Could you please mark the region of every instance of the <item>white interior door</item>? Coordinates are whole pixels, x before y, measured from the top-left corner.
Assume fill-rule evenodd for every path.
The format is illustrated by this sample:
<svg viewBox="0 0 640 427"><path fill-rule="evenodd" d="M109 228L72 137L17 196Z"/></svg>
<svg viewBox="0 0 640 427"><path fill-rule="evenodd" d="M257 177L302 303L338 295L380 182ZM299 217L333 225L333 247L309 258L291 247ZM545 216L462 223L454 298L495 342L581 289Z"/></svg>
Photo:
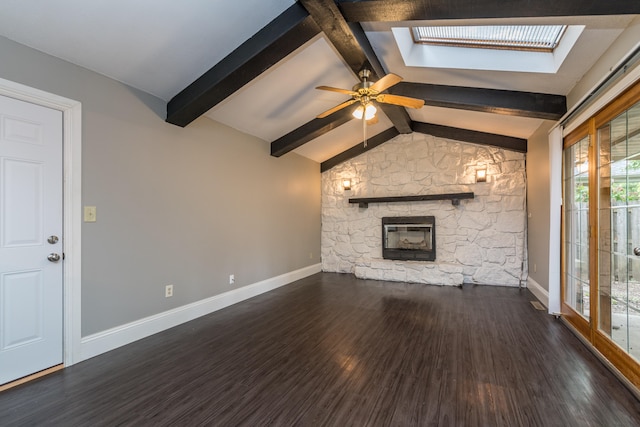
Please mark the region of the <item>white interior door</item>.
<svg viewBox="0 0 640 427"><path fill-rule="evenodd" d="M63 321L62 200L62 112L22 101L0 96L0 385L59 364L63 361Z"/></svg>

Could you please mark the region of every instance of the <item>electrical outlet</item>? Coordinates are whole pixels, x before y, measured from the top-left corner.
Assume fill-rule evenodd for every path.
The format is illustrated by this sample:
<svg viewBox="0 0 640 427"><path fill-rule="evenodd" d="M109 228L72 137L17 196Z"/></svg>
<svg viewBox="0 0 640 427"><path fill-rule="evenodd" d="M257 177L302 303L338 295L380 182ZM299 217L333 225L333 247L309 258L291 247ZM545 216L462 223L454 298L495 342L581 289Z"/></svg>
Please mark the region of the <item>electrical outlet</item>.
<svg viewBox="0 0 640 427"><path fill-rule="evenodd" d="M165 297L168 298L173 296L173 285L171 284L165 286Z"/></svg>
<svg viewBox="0 0 640 427"><path fill-rule="evenodd" d="M313 259L313 254L311 251L309 254L309 259Z"/></svg>
<svg viewBox="0 0 640 427"><path fill-rule="evenodd" d="M533 269L534 272L537 272L537 264L534 264Z"/></svg>
<svg viewBox="0 0 640 427"><path fill-rule="evenodd" d="M235 277L232 273L229 277L229 284L234 284L235 282Z"/></svg>

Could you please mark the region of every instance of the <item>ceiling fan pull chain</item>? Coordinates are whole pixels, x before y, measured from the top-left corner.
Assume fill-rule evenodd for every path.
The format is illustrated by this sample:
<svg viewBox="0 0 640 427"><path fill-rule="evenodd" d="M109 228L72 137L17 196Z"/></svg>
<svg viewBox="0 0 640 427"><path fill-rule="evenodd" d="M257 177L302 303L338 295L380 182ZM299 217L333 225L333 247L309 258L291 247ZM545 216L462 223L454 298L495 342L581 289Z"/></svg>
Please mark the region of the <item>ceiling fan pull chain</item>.
<svg viewBox="0 0 640 427"><path fill-rule="evenodd" d="M363 116L362 120L363 128L363 136L364 142L363 142L365 149L367 146L366 129L366 121L364 115Z"/></svg>

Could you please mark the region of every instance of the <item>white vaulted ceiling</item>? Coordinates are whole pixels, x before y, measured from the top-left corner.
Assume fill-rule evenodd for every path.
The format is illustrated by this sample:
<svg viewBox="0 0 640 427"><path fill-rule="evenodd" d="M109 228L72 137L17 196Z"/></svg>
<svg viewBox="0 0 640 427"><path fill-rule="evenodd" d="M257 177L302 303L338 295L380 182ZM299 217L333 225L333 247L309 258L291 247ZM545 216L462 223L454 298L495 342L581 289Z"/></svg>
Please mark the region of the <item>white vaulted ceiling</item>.
<svg viewBox="0 0 640 427"><path fill-rule="evenodd" d="M294 0L245 0L233 2L216 0L184 0L179 2L164 0L5 0L0 3L0 35L97 72L168 101L221 61L270 22L294 4ZM262 139L269 143L293 131L326 110L347 99L346 95L316 90L317 85L349 88L358 82L356 74L345 62L326 34L320 33L205 113L210 118ZM385 71L397 74L409 82L566 95L633 19L636 15L609 16L465 20L456 21L456 25L546 23L584 25L584 29L556 73L515 72L406 66L392 32L392 28L434 22L373 22L360 24ZM430 106L417 110L407 109L411 120L527 139L542 124L542 119ZM352 120L315 138L293 151L321 163L363 140L361 123ZM379 123L366 129L370 136L394 126L382 113Z"/></svg>

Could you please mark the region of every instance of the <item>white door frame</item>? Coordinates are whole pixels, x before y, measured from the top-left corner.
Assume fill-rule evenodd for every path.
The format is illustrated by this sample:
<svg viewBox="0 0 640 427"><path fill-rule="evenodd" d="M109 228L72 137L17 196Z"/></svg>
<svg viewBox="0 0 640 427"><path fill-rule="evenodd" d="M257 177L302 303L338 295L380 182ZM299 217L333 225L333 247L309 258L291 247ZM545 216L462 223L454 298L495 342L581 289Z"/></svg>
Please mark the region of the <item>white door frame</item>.
<svg viewBox="0 0 640 427"><path fill-rule="evenodd" d="M81 102L49 93L14 82L0 78L0 94L5 96L61 111L63 115L63 223L64 230L63 249L65 255L63 281L63 296L64 300L63 315L64 322L63 329L64 365L68 366L81 361L80 345L81 341L81 216L82 209L81 198Z"/></svg>

